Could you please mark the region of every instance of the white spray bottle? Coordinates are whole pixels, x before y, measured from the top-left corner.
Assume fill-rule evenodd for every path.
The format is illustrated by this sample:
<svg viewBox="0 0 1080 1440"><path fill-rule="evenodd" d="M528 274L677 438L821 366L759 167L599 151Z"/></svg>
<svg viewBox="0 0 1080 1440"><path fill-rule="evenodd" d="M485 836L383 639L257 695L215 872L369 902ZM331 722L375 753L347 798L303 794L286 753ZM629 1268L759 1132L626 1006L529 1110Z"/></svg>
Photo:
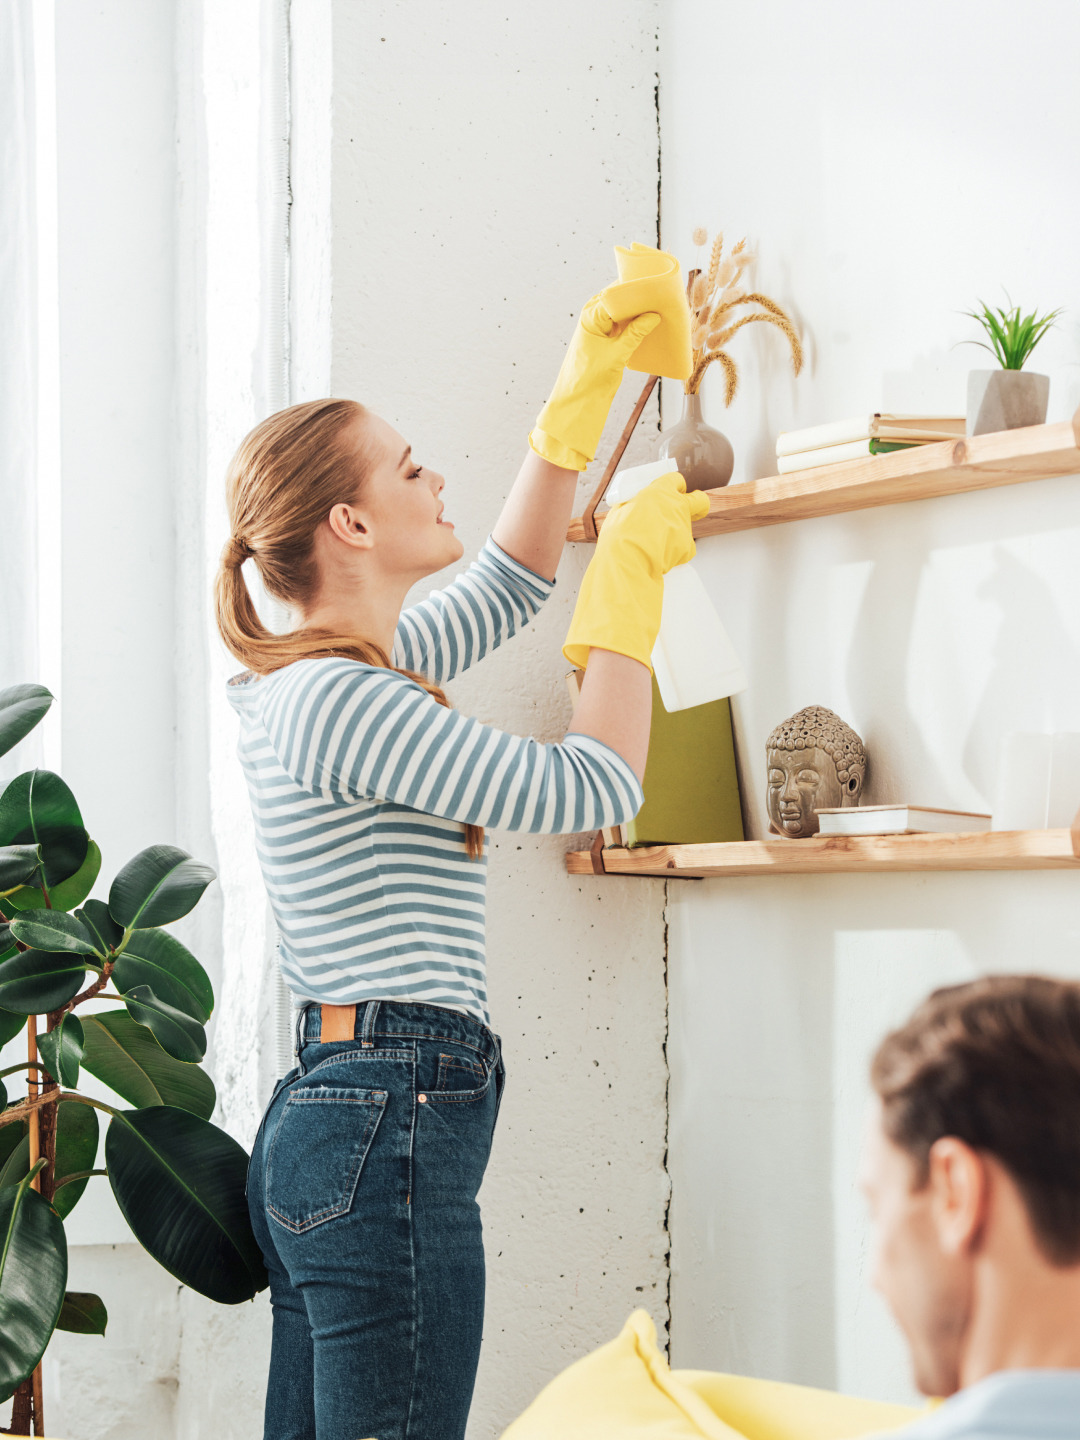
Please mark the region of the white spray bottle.
<svg viewBox="0 0 1080 1440"><path fill-rule="evenodd" d="M740 661L701 580L691 562L673 568L664 578L664 596L661 623L651 660L664 707L670 713L722 699L746 689L748 682ZM613 507L626 502L653 481L673 471L668 458L617 472L605 493L605 501Z"/></svg>

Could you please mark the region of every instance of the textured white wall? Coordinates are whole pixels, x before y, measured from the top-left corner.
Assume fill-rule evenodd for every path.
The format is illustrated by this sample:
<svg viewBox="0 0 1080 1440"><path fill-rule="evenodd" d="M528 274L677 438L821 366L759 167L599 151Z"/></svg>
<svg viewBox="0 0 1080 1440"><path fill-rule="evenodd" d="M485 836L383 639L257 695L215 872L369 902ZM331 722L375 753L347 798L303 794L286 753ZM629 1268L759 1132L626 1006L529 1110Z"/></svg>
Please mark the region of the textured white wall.
<svg viewBox="0 0 1080 1440"><path fill-rule="evenodd" d="M1080 398L1080 293L1070 239L1080 210L1070 176L1080 135L1080 107L1069 64L1080 34L1076 7L1054 2L1030 9L1020 30L1006 6L915 2L904 13L837 0L809 9L790 0L767 8L671 0L661 26L664 242L683 250L693 224L717 225L760 246L757 282L798 316L810 363L802 378L792 379L781 337L761 326L741 333L731 347L742 373L741 394L726 414L715 374L706 381L706 414L733 439L737 480L773 473L776 432L884 407L963 412L966 371L990 363L984 352L955 343L980 332L959 314L979 297L1069 311L1029 367L1052 375L1050 419L1069 417ZM673 887L671 910L673 1357L677 1364L729 1368L896 1398L908 1394L907 1360L893 1326L864 1283L865 1225L852 1182L869 1051L930 987L985 971L1036 969L1080 975L1076 875L1008 873L719 881ZM755 834L763 834L764 739L775 723L811 702L832 707L859 730L871 753L867 799L985 810L992 804L998 743L1006 730L1080 730L1080 589L1075 558L1080 532L1080 491L1072 478L705 540L699 565L749 671L751 688L733 703Z"/></svg>
<svg viewBox="0 0 1080 1440"><path fill-rule="evenodd" d="M333 391L364 400L404 432L419 458L446 474L448 508L470 557L484 541L524 453L527 433L557 371L578 308L612 273L612 243L655 237L657 192L656 7L650 0L582 6L563 0L545 7L342 2L334 6ZM496 835L492 847L488 953L493 1025L504 1038L509 1080L483 1199L489 1265L488 1319L472 1426L475 1437L497 1434L551 1374L616 1331L634 1304L645 1303L662 1326L666 1318L664 989L661 884L570 882L562 869L567 840ZM558 739L569 716L560 646L585 557L568 551L556 593L531 631L450 688L465 711L522 733ZM622 395L612 428L617 436L640 379Z"/></svg>

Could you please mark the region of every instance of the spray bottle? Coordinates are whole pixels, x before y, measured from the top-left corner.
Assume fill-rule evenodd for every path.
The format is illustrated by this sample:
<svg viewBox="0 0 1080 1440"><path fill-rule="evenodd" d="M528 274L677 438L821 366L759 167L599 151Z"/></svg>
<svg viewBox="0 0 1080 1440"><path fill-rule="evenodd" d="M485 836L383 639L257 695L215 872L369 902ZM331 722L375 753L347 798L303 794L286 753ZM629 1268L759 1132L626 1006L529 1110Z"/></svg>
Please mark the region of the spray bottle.
<svg viewBox="0 0 1080 1440"><path fill-rule="evenodd" d="M748 682L740 661L701 580L691 562L673 568L664 578L664 595L661 623L651 660L664 708L671 713L721 699L746 689ZM618 471L605 493L605 501L613 507L626 502L655 480L673 471L670 458Z"/></svg>

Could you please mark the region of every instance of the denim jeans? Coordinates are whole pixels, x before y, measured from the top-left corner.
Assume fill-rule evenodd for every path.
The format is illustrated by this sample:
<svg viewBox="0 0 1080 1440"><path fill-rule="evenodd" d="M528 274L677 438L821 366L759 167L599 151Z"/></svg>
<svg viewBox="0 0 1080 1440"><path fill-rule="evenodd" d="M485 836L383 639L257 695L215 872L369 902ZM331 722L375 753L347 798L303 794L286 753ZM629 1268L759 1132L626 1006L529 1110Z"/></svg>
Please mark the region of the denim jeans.
<svg viewBox="0 0 1080 1440"><path fill-rule="evenodd" d="M249 1168L248 1201L252 1222L269 1270L273 1333L264 1440L459 1440L464 1435L482 1338L485 1280L481 1224L476 1197L487 1162L504 1079L499 1038L474 1018L437 1006L373 1001L358 1006L355 1039L323 1044L319 1040L320 1009L311 1005L299 1019L299 1065L278 1084L260 1126Z"/></svg>

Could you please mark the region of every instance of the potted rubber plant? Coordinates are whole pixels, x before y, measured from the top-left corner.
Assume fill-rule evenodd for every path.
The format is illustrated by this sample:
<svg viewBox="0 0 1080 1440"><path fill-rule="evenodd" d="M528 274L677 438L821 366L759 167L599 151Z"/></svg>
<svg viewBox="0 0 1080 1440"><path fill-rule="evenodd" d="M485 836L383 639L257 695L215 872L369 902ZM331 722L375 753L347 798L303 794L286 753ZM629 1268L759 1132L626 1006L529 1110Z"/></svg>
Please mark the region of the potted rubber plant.
<svg viewBox="0 0 1080 1440"><path fill-rule="evenodd" d="M976 370L968 373L966 434L974 435L1043 424L1047 414L1050 380L1047 375L1025 372L1023 368L1034 349L1062 312L1060 308L1042 315L1035 311L1022 317L1018 306L1009 305L1008 309L990 307L980 300L978 309L964 313L982 325L989 341L967 341L961 343L978 344L994 355L1001 368L997 370Z"/></svg>
<svg viewBox="0 0 1080 1440"><path fill-rule="evenodd" d="M55 1329L103 1336L109 1316L98 1295L68 1292L65 1220L96 1176L106 1179L137 1241L181 1283L224 1305L247 1301L268 1284L262 1258L249 1222L245 1196L247 1153L209 1119L217 1102L213 1080L201 1066L215 996L204 967L166 927L193 910L215 872L174 846L155 844L118 870L105 900L89 898L103 864L73 794L59 775L37 768L14 778L0 796L0 1047L26 1033L26 1058L0 1068L0 1401L14 1396L10 1434L43 1434L40 1360ZM45 716L53 697L40 685L20 685L0 692L0 756L12 748ZM115 1092L116 1105L85 1095L77 1087L83 1069ZM28 1095L9 1104L4 1080L26 1071ZM100 1115L107 1119L103 1168L96 1168Z"/></svg>

